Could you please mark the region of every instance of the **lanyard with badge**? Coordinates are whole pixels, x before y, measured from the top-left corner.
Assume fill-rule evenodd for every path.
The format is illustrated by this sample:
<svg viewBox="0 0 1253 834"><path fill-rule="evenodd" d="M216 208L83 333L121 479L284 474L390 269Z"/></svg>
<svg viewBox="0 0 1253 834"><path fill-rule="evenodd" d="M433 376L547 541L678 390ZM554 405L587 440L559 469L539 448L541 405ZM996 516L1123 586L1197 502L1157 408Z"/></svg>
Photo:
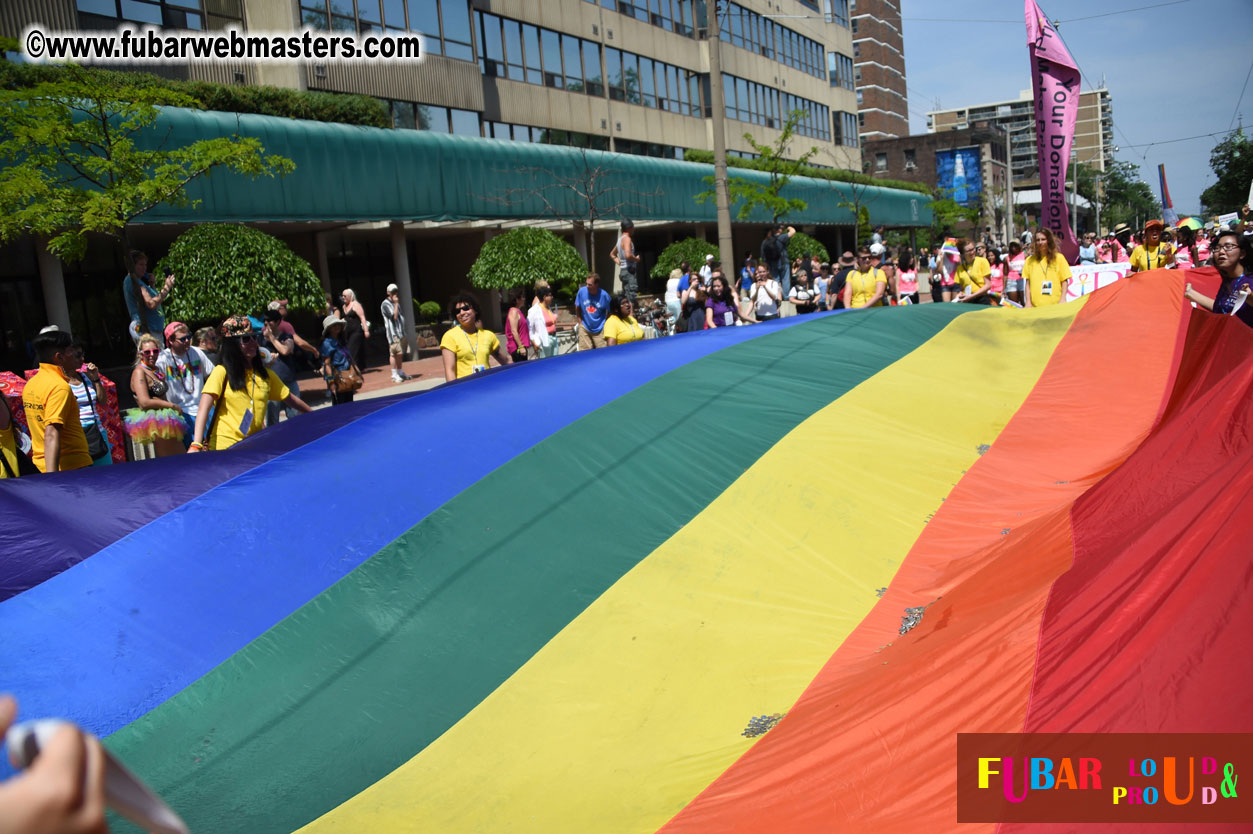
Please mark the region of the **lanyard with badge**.
<svg viewBox="0 0 1253 834"><path fill-rule="evenodd" d="M1043 260L1037 256L1037 259L1040 263L1044 279L1041 283L1041 295L1050 296L1053 294L1053 284L1048 275L1052 262Z"/></svg>
<svg viewBox="0 0 1253 834"><path fill-rule="evenodd" d="M472 369L474 373L482 372L487 370L486 364L479 364L479 354L478 350L479 342L479 332L476 328L474 343L470 343L470 338L463 328L459 328L463 335L472 354Z"/></svg>
<svg viewBox="0 0 1253 834"><path fill-rule="evenodd" d="M256 376L256 372L250 368L248 372L251 376L251 387L249 393L249 402L248 409L242 417L239 428L240 434L245 437L248 436L254 419Z"/></svg>

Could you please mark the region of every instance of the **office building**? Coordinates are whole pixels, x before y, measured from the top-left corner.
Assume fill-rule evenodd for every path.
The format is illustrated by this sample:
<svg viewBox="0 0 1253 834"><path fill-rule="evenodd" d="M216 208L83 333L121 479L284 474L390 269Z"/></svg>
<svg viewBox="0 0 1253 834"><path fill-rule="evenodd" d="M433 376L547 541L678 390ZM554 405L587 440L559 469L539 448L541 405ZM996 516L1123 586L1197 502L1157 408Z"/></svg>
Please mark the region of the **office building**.
<svg viewBox="0 0 1253 834"><path fill-rule="evenodd" d="M422 62L300 63L194 62L138 68L174 78L371 96L385 103L395 128L519 142L573 145L625 154L680 159L686 150L713 148L706 10L714 5L694 0L241 0L12 0L0 4L0 35L17 37L33 22L52 30L112 30L124 22L192 30L291 31L306 27L342 32L419 32L427 51ZM852 33L847 0L744 0L720 3L720 52L728 155L753 156L746 134L766 145L776 140L790 111L802 111L791 153L817 146L814 165L861 171ZM354 216L293 219L275 215L269 228L314 265L328 291L352 285L367 307L376 306L387 283L404 277L393 273L393 253L407 249L417 298L443 300L460 285L484 240L513 224L537 222L534 218L470 219L470 212L455 221ZM117 282L124 271L111 246L96 246L81 264L65 265L65 278L44 276L44 287L69 287L71 319L108 318L96 331L117 331L117 292L97 289ZM38 311L53 306L39 280L47 261L30 241L14 245L0 278L0 301L12 294L23 321L1 323L20 333L56 317ZM637 223L638 244L647 261L671 240L693 234L713 237L712 204L703 205L710 222L679 222L675 213ZM132 237L145 248L161 253L181 225L137 224ZM607 275L616 217L596 223L596 270ZM758 245L762 229L736 224L736 251ZM568 220L545 223L585 249ZM499 218L486 203L479 218Z"/></svg>
<svg viewBox="0 0 1253 834"><path fill-rule="evenodd" d="M1031 90L1024 90L1017 99L963 107L932 111L927 114L928 131L935 133L966 128L979 121L1003 128L1010 132L1011 166L1015 186L1038 185L1039 179L1034 124L1034 109ZM1080 93L1073 149L1077 160L1102 171L1114 161L1113 122L1113 106L1111 93L1105 87Z"/></svg>
<svg viewBox="0 0 1253 834"><path fill-rule="evenodd" d="M851 0L850 7L859 131L862 142L908 135L908 108L900 0Z"/></svg>

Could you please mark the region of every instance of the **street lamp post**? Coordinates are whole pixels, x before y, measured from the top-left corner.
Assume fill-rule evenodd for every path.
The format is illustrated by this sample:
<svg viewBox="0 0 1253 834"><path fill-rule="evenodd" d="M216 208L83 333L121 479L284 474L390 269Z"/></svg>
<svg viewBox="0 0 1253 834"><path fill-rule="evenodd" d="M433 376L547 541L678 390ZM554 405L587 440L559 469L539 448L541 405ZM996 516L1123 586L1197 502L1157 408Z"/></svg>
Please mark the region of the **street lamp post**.
<svg viewBox="0 0 1253 834"><path fill-rule="evenodd" d="M1006 233L1005 246L1014 238L1014 215L1011 135L1036 128L1033 123L1015 128L1005 127L1006 136L1005 140L1007 175L1006 185L1007 193Z"/></svg>

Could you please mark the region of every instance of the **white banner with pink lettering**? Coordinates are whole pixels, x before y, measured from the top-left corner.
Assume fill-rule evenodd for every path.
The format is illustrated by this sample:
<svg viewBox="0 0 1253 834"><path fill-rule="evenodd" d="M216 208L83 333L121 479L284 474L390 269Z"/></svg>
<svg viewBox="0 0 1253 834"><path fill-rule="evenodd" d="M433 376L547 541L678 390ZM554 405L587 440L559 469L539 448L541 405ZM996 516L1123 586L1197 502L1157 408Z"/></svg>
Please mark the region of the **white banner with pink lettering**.
<svg viewBox="0 0 1253 834"><path fill-rule="evenodd" d="M1070 266L1071 278L1063 301L1074 300L1095 290L1113 283L1129 274L1131 263L1105 263Z"/></svg>

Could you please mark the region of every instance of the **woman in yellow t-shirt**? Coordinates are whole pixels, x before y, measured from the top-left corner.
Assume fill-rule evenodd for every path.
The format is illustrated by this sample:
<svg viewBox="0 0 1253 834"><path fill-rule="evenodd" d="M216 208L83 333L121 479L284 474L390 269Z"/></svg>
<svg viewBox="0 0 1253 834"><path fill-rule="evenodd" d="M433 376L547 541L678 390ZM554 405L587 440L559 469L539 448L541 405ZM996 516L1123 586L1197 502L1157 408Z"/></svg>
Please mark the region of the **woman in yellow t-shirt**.
<svg viewBox="0 0 1253 834"><path fill-rule="evenodd" d="M963 302L988 305L992 299L989 295L991 269L987 257L977 256L975 243L965 239L961 239L956 243L961 259L954 273L954 280L962 289L955 300Z"/></svg>
<svg viewBox="0 0 1253 834"><path fill-rule="evenodd" d="M479 304L472 294L462 292L454 298L451 307L451 312L458 325L445 333L440 344L446 381L451 381L487 370L489 358L494 355L501 366L512 364L512 359L493 332L479 327Z"/></svg>
<svg viewBox="0 0 1253 834"><path fill-rule="evenodd" d="M1024 306L1029 308L1054 305L1062 302L1071 277L1070 268L1064 256L1057 249L1056 240L1050 228L1041 227L1033 234L1033 252L1024 262L1022 273L1026 286Z"/></svg>
<svg viewBox="0 0 1253 834"><path fill-rule="evenodd" d="M883 298L887 285L885 272L871 266L871 253L869 247L863 246L857 250L857 266L846 278L843 301L845 308L858 308L883 306Z"/></svg>
<svg viewBox="0 0 1253 834"><path fill-rule="evenodd" d="M1143 244L1136 246L1132 252L1130 259L1132 273L1164 268L1174 263L1174 251L1172 245L1161 240L1164 227L1163 221L1158 219L1151 219L1145 223L1143 235Z"/></svg>
<svg viewBox="0 0 1253 834"><path fill-rule="evenodd" d="M261 430L264 426L267 402L276 401L306 413L312 410L303 400L292 394L276 375L266 367L259 353L259 344L247 316L231 316L223 322L220 362L210 374L203 387L192 442L188 450L193 453L207 449L222 450Z"/></svg>
<svg viewBox="0 0 1253 834"><path fill-rule="evenodd" d="M632 300L626 296L619 296L611 300L610 309L610 314L603 328L603 334L608 345L612 346L645 339L644 329L633 316L634 309Z"/></svg>

